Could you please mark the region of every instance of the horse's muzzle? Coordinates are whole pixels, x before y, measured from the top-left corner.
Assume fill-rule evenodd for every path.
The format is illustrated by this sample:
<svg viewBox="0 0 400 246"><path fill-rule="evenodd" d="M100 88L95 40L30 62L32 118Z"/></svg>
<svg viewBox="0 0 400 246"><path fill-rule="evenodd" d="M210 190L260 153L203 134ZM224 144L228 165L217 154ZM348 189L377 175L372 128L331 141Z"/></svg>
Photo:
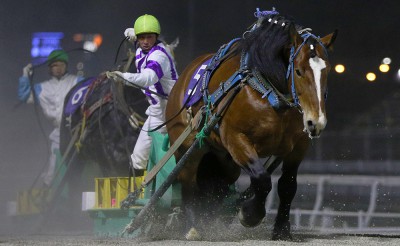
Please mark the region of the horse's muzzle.
<svg viewBox="0 0 400 246"><path fill-rule="evenodd" d="M321 133L324 129L326 125L326 120L324 117L323 119L319 119L318 121L309 120L305 121L304 128L304 132L308 133L309 138L313 139L314 138L319 138L319 137Z"/></svg>

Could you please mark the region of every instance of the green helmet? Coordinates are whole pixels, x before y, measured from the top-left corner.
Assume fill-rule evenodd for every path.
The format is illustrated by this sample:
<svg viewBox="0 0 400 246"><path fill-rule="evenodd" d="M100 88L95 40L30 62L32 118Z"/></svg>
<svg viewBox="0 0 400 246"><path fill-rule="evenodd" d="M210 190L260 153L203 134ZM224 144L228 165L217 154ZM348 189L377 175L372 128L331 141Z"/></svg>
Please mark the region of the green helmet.
<svg viewBox="0 0 400 246"><path fill-rule="evenodd" d="M141 16L135 21L134 26L135 34L138 35L145 33L155 33L159 35L161 30L159 22L155 17L151 15L146 14Z"/></svg>
<svg viewBox="0 0 400 246"><path fill-rule="evenodd" d="M68 54L63 50L53 50L49 55L47 59L47 61L48 65L49 65L54 62L58 61L62 61L63 62L68 63Z"/></svg>

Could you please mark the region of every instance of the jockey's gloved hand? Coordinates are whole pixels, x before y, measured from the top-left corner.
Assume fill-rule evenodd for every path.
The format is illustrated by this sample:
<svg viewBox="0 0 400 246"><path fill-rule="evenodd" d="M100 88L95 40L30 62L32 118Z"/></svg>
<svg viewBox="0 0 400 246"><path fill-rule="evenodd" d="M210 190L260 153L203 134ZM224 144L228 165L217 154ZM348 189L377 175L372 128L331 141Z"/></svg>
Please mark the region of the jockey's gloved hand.
<svg viewBox="0 0 400 246"><path fill-rule="evenodd" d="M123 73L119 71L107 71L106 74L107 77L110 78L115 79L113 80L119 79L123 79Z"/></svg>
<svg viewBox="0 0 400 246"><path fill-rule="evenodd" d="M30 63L26 65L23 69L23 76L26 77L27 77L32 74L32 64Z"/></svg>
<svg viewBox="0 0 400 246"><path fill-rule="evenodd" d="M114 71L110 72L111 71L107 71L106 74L107 77L112 79L116 82L118 81L123 83L124 84L130 85L130 83L126 80L125 79L122 72L118 71Z"/></svg>
<svg viewBox="0 0 400 246"><path fill-rule="evenodd" d="M129 41L136 41L137 38L135 33L134 28L127 28L124 33L124 36L128 38Z"/></svg>

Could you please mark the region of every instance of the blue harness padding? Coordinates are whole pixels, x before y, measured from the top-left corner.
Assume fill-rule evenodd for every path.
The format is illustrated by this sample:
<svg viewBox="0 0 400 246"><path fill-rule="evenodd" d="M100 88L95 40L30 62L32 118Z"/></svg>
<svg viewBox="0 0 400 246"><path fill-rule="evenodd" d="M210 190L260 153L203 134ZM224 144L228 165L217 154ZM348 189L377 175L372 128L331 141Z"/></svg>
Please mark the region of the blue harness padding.
<svg viewBox="0 0 400 246"><path fill-rule="evenodd" d="M240 63L240 68L229 77L225 82L221 82L217 90L210 95L209 95L208 91L208 87L209 79L217 67L218 66L209 66L213 68L208 69L203 76L203 85L202 83L203 99L206 105L210 103L213 106L217 105L220 101L225 95L228 91L237 85L242 81L246 81L252 88L261 93L262 97L267 99L272 107L276 109L281 108L288 105L280 99L269 81L268 81L259 73L257 69L253 69L249 70L248 65L248 53L242 53ZM220 64L219 58L222 57L220 54L225 54L227 50L232 44L240 39L234 39L227 45L222 47L215 57L213 57L210 64Z"/></svg>
<svg viewBox="0 0 400 246"><path fill-rule="evenodd" d="M241 39L237 38L232 40L227 44L223 45L213 57L201 65L196 71L200 69L203 65L208 64L202 73L198 72L192 76L199 75L195 82L192 86L189 85L183 101L186 107L189 107L198 101L201 97L196 89L198 87L197 83L201 80L202 85L200 91L202 95L205 105L211 104L213 106L217 105L229 90L233 88L241 82L241 81L246 82L255 90L259 92L262 96L262 98L266 98L272 107L275 109L294 106L290 104L288 105L291 95L282 95L278 96L277 92L270 82L265 79L256 68L249 69L248 64L249 57L248 53L242 53L240 63L240 68L229 77L225 82L221 82L217 90L210 95L208 88L209 83L212 75L226 57L224 57L232 46L235 43ZM279 97L284 96L286 101Z"/></svg>
<svg viewBox="0 0 400 246"><path fill-rule="evenodd" d="M232 46L235 43L240 40L240 38L236 38L232 40L227 44L221 46L217 53L211 58L211 62L208 65L203 76L202 81L202 85L203 99L206 104L208 101L209 94L208 89L208 85L211 77L213 73L219 66L224 59L222 59Z"/></svg>
<svg viewBox="0 0 400 246"><path fill-rule="evenodd" d="M250 76L247 81L247 82L251 87L257 91L262 94L262 98L267 98L267 99L272 107L276 109L281 108L287 106L285 105L288 105L281 100L280 101L278 96L274 90L269 83L262 76L258 76L259 72L258 71L254 69L253 72L254 74L255 72L255 76Z"/></svg>
<svg viewBox="0 0 400 246"><path fill-rule="evenodd" d="M192 76L189 82L189 84L184 95L183 101L183 105L185 105L187 109L199 101L203 96L199 83L201 80L209 63L211 62L211 58L210 58L197 67L196 71Z"/></svg>

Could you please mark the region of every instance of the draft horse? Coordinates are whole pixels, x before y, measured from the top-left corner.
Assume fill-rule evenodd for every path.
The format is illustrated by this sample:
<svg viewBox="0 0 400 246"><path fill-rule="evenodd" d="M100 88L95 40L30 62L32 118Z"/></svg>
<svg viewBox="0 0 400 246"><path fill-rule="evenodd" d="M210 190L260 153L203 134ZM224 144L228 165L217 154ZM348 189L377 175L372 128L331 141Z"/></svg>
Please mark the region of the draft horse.
<svg viewBox="0 0 400 246"><path fill-rule="evenodd" d="M132 87L122 87L122 84L117 84L111 79L107 78L105 73L88 79L76 85L67 95L64 104L63 118L61 126L60 149L62 153L68 160L72 157L72 153L76 151L79 160L87 160L96 162L101 171L103 176L125 176L129 175L130 154L136 142L140 129L140 121L143 121L144 112L140 112L140 105L143 109L145 107L139 103L145 102L141 92L137 89Z"/></svg>
<svg viewBox="0 0 400 246"><path fill-rule="evenodd" d="M337 31L320 38L310 33L311 29L301 27L292 19L281 15L275 11L256 11L258 21L246 31L241 39L235 40L224 46L215 54L204 55L196 59L186 67L170 94L166 112L167 119L174 117L181 107L187 108L167 124L171 145L175 142L190 122L192 116L201 111L200 127L193 131L174 154L178 162L197 138L203 138L205 143L188 157L177 178L182 186L182 205L186 220L186 239L191 240L201 239L201 232L198 227L202 212L217 208L227 192L229 186L237 180L241 169L250 176L252 196L241 204L239 215L240 223L247 227L257 226L265 216L265 200L272 187L270 174L282 163L282 173L279 179L277 191L280 201L272 235L273 240L291 240L289 216L291 204L297 189L296 179L299 166L306 153L311 138L319 137L327 122L325 107L325 98L327 94L327 78L330 67L327 52L336 38ZM189 104L195 96L196 91L200 91L202 100ZM264 163L265 157L277 157L271 165ZM217 124L208 124L211 117L218 117ZM191 90L187 90L192 80L196 82ZM209 134L204 134L205 126L210 128Z"/></svg>

